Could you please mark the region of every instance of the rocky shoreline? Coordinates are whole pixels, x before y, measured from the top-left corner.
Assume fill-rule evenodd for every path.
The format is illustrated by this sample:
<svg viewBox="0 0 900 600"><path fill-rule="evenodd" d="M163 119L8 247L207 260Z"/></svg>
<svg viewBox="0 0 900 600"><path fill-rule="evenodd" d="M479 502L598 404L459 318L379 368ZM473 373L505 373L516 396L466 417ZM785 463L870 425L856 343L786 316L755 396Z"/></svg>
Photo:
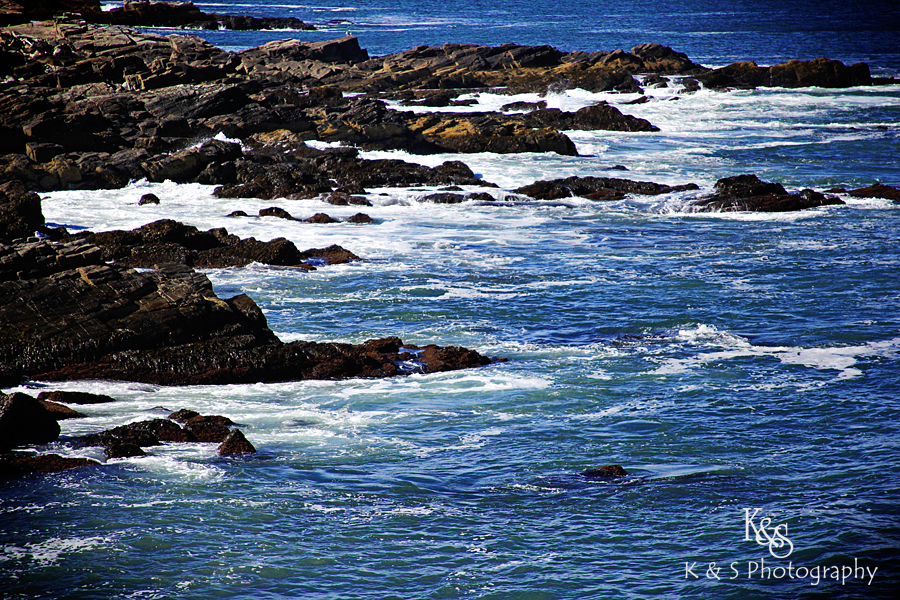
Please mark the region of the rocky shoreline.
<svg viewBox="0 0 900 600"><path fill-rule="evenodd" d="M144 34L121 25L257 28L306 25L202 13L190 3L135 2L103 14L96 0L50 0L29 5L8 4L0 16L0 105L0 386L15 386L26 380L118 379L168 385L212 384L391 376L482 366L493 360L465 348L410 345L393 336L357 344L281 342L268 327L263 313L250 297L217 298L207 277L193 270L260 263L303 270L362 258L339 246L301 251L283 237L266 242L235 237L223 228L205 231L171 220L155 221L132 231L70 232L45 226L37 191L115 189L139 179L213 185L219 198L316 199L335 205L368 205L363 194L374 187L446 186L419 201L442 203L556 200L574 196L601 201L700 189L694 182L675 186L605 177L577 177L529 183L505 194L457 160L431 168L396 160L363 160L358 150L401 150L416 154L552 152L573 157L578 151L565 132L582 129L654 133L659 128L603 102L571 113L547 108L546 103L510 103L497 112L395 111L396 104L436 108L471 104L459 96L481 89L496 93L549 92L573 88L643 94L642 86L666 86L676 79L686 90L784 86L844 87L897 82L871 78L867 64L846 65L834 60L794 61L766 67L743 61L714 71L667 47L650 43L626 51L565 53L549 46L447 44L418 47L388 56L370 57L353 36L318 43L284 39L240 52L225 52L196 36ZM719 180L712 194L696 196L686 211L790 211L844 203L834 193L900 200L900 190L887 186L795 192L748 174ZM17 399L28 418L66 418L68 407ZM274 205L258 215L317 223L335 222L322 212L301 220ZM16 431L19 407L3 396L0 428ZM134 449L108 450L132 433L104 437L109 456ZM4 462L10 473L46 468L26 461L12 466ZM306 144L311 140L339 143L341 147L317 149ZM143 428L172 433L172 426L156 423ZM367 224L372 218L360 212L350 222ZM159 202L148 195L136 204Z"/></svg>

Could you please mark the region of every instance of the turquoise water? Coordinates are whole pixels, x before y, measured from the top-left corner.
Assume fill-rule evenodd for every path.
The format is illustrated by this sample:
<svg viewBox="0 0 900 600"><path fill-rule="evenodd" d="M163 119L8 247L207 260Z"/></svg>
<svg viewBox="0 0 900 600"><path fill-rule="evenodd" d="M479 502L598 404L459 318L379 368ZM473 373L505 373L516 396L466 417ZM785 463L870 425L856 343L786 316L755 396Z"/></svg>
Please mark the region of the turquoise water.
<svg viewBox="0 0 900 600"><path fill-rule="evenodd" d="M900 207L891 201L843 196L848 205L778 215L688 213L684 206L699 192L599 203L573 198L563 203L428 205L414 201L428 189L371 191L373 226L314 226L275 219L227 219L233 209L253 214L273 201L217 200L210 186L136 183L122 190L48 193L43 209L49 222L95 229L130 228L164 217L262 239L285 236L304 248L339 243L369 260L305 273L261 266L207 271L221 297L243 292L256 299L281 339L356 341L393 334L411 343L459 344L510 360L480 369L392 379L172 388L108 381L28 384L20 390L71 389L111 394L118 403L80 407L90 418L63 422L63 438L43 450L85 456L64 443L74 436L187 408L233 418L260 452L246 459L219 459L212 445L172 444L152 449L148 457L110 461L98 468L0 483L0 593L9 598L516 598L886 598L897 584L900 465L897 418L900 372ZM660 133L573 132L581 156L483 155L417 157L401 153L370 153L433 164L459 158L505 192L538 179L579 175L609 175L671 183L697 182L706 193L720 176L751 172L790 188L900 184L900 85L874 89L707 92L670 100L679 90L647 90L657 101L625 106L633 96L570 92L547 101L570 109L604 99L661 127ZM356 14L361 42L376 54L440 40L516 41L594 50L667 39L696 60L718 65L739 58L793 57L782 36L725 39L715 31L751 30L750 8L739 3L685 20L661 19L665 11L627 9L635 28L650 22L649 30L590 39L585 30L608 28L579 12L605 3L578 3L538 40L534 22L547 16L509 2L501 9L472 10L472 3L442 3L441 18L458 24L387 28L391 21L433 19L431 5L369 2L342 7L283 9L311 23ZM897 72L883 20L852 36L836 36L821 54L851 62L868 52ZM274 201L300 218L322 211L344 219L358 210L310 201ZM284 14L276 1L203 6L224 13ZM613 482L583 478L582 469L619 462L630 474ZM804 35L824 41L827 31L851 30L838 16ZM790 548L759 544L784 523ZM133 206L149 190L161 198L161 205ZM482 94L483 107L511 100Z"/></svg>

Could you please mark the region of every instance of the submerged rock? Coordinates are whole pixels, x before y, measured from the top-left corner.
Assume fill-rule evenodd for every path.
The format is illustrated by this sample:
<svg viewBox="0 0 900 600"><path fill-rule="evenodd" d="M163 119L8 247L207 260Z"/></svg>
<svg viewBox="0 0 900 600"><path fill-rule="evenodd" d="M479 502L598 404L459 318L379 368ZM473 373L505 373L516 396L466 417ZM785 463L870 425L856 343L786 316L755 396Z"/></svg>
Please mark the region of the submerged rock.
<svg viewBox="0 0 900 600"><path fill-rule="evenodd" d="M598 466L583 471L579 474L584 477L596 479L597 478L609 478L624 477L628 475L627 471L619 464L612 464L608 465Z"/></svg>

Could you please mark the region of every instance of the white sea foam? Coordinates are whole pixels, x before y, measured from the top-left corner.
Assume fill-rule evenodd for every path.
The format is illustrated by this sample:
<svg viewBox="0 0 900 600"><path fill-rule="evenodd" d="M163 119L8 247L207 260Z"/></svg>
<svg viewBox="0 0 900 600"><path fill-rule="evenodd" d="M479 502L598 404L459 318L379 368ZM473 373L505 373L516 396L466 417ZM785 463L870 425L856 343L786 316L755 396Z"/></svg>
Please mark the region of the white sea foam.
<svg viewBox="0 0 900 600"><path fill-rule="evenodd" d="M683 373L703 367L707 364L747 357L774 357L784 364L805 366L813 369L837 371L836 379L849 379L861 376L863 372L855 366L860 358L870 356L894 358L900 350L900 338L893 339L856 346L839 346L806 348L782 346L759 346L751 344L747 339L740 336L720 331L713 326L700 324L694 329L679 330L676 339L695 346L725 349L713 352L704 352L689 358L670 358L663 360L662 364L651 372L657 375L667 375Z"/></svg>
<svg viewBox="0 0 900 600"><path fill-rule="evenodd" d="M0 546L0 563L16 560L32 560L40 566L46 566L56 564L69 555L85 551L97 549L110 545L112 541L106 537L96 537L70 538L54 537L41 542L31 543L20 546L10 545Z"/></svg>

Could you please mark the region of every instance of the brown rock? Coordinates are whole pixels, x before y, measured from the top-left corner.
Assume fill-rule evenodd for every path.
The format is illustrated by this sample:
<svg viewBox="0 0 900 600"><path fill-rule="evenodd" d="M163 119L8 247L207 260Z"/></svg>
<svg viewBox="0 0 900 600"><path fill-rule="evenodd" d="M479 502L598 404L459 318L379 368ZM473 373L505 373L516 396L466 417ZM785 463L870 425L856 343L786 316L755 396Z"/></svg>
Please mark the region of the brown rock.
<svg viewBox="0 0 900 600"><path fill-rule="evenodd" d="M304 222L318 224L328 224L340 222L326 214L322 213L318 213L304 220Z"/></svg>
<svg viewBox="0 0 900 600"><path fill-rule="evenodd" d="M900 201L900 189L879 183L868 186L851 190L847 193L855 197L870 198L882 198L896 201Z"/></svg>
<svg viewBox="0 0 900 600"><path fill-rule="evenodd" d="M115 398L105 395L82 392L58 390L54 391L42 392L38 395L38 399L60 403L71 404L92 404L114 402Z"/></svg>
<svg viewBox="0 0 900 600"><path fill-rule="evenodd" d="M581 472L580 475L589 478L607 478L624 477L628 475L627 471L620 465L615 464L594 467Z"/></svg>
<svg viewBox="0 0 900 600"><path fill-rule="evenodd" d="M821 206L846 204L836 196L829 196L807 189L795 194L789 194L780 184L761 181L757 176L748 174L720 179L715 185L716 193L711 197L693 202L687 209L696 212L732 212L736 211L781 212L802 210Z"/></svg>
<svg viewBox="0 0 900 600"><path fill-rule="evenodd" d="M373 219L365 213L357 213L348 218L348 222L358 224L365 224L372 223Z"/></svg>
<svg viewBox="0 0 900 600"><path fill-rule="evenodd" d="M220 415L197 415L187 419L187 423L213 423L226 426L229 426L234 424L230 418Z"/></svg>
<svg viewBox="0 0 900 600"><path fill-rule="evenodd" d="M57 421L66 419L79 418L86 418L84 414L74 410L64 405L45 400L37 400Z"/></svg>
<svg viewBox="0 0 900 600"><path fill-rule="evenodd" d="M218 454L222 456L230 456L239 454L256 453L255 447L248 441L240 430L236 429L231 431L227 437L218 448Z"/></svg>
<svg viewBox="0 0 900 600"><path fill-rule="evenodd" d="M270 216L284 219L289 220L297 220L292 216L285 210L281 208L277 207L268 207L270 208L260 209L259 214L260 217Z"/></svg>
<svg viewBox="0 0 900 600"><path fill-rule="evenodd" d="M107 459L124 458L141 456L145 456L146 454L140 446L132 443L120 441L113 441L105 445L104 454Z"/></svg>
<svg viewBox="0 0 900 600"><path fill-rule="evenodd" d="M222 442L227 438L231 430L228 426L214 421L206 420L202 420L204 417L196 417L185 424L185 428L195 436L198 441L203 442L213 442L217 443Z"/></svg>
<svg viewBox="0 0 900 600"><path fill-rule="evenodd" d="M181 409L168 415L168 419L183 423L194 417L201 416L198 412L192 410L186 409Z"/></svg>
<svg viewBox="0 0 900 600"><path fill-rule="evenodd" d="M7 477L14 477L32 473L39 473L54 472L101 464L96 461L87 458L73 457L63 457L57 454L49 454L34 456L0 456L0 476Z"/></svg>

